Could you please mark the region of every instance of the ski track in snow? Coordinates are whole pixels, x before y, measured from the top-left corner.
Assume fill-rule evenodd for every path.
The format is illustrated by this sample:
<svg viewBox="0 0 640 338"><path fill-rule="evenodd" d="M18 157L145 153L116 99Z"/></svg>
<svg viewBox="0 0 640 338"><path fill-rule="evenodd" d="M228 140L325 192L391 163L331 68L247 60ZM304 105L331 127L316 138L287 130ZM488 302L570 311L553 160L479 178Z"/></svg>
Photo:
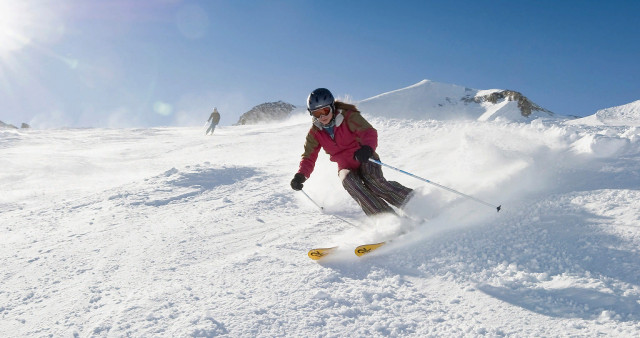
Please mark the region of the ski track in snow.
<svg viewBox="0 0 640 338"><path fill-rule="evenodd" d="M214 136L205 138L199 128L185 128L0 131L0 182L5 189L0 197L1 249L0 336L15 336L366 336L638 336L640 332L640 150L639 131L632 127L580 126L541 121L526 124L499 122L426 121L371 119L379 132L381 161L482 199L504 205L500 213L385 168L385 177L419 189L408 209L414 215L431 219L409 234L361 259L351 253L356 244L383 239L402 225L389 218L367 220L339 184L335 167L323 153L304 190L326 209L323 214L304 197L289 188L289 181L296 171L309 118L298 116L274 125L218 127ZM308 248L341 244L337 255L314 263L306 255ZM356 228L335 218L332 213L356 223Z"/></svg>

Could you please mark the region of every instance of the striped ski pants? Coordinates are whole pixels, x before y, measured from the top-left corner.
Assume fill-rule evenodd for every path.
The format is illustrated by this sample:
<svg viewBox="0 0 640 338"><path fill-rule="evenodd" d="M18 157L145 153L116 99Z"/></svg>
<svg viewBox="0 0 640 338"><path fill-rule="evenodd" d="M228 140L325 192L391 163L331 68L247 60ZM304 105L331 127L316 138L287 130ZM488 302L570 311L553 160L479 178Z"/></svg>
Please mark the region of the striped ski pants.
<svg viewBox="0 0 640 338"><path fill-rule="evenodd" d="M382 170L381 166L372 162L362 163L359 169L355 170L350 170L344 169L340 171L339 175L342 180L342 185L356 202L359 204L367 216L383 213L396 213L389 205L390 204L400 209L411 197L413 190L402 185L394 181L387 181L383 176Z"/></svg>

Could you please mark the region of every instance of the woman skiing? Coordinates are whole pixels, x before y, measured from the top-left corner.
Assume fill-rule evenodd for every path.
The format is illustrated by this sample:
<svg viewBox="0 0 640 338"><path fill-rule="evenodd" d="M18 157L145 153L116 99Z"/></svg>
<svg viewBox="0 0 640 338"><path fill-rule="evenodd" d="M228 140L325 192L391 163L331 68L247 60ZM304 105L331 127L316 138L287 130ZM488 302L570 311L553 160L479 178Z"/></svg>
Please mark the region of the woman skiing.
<svg viewBox="0 0 640 338"><path fill-rule="evenodd" d="M314 168L321 147L330 155L330 160L338 164L338 174L343 186L350 195L361 207L367 216L383 213L395 213L389 204L401 209L411 197L413 190L393 181L388 181L384 178L380 165L370 162L369 158L379 160L379 156L375 152L377 145L377 132L361 115L356 106L335 100L331 92L324 88L319 88L311 92L307 100L307 108L312 118L313 124L307 135L298 171L291 181L291 187L295 190L301 190L305 181L309 178Z"/></svg>

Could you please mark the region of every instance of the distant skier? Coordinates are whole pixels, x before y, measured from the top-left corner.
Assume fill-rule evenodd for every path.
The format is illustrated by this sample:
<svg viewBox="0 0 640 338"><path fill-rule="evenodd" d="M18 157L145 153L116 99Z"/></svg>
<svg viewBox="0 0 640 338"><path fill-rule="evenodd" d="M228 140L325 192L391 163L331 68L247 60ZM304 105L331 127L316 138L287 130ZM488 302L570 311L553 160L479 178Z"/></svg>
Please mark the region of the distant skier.
<svg viewBox="0 0 640 338"><path fill-rule="evenodd" d="M338 164L338 174L344 188L359 205L368 216L383 213L395 213L389 204L401 209L406 204L413 194L413 190L393 181L388 181L384 178L380 165L370 162L369 158L380 159L375 152L378 137L377 132L361 115L357 108L353 105L334 100L332 93L328 89L319 88L311 92L307 100L307 107L313 123L306 137L304 148L298 171L291 181L291 187L295 190L301 190L305 181L309 178L314 168L321 147L330 155L330 160Z"/></svg>
<svg viewBox="0 0 640 338"><path fill-rule="evenodd" d="M217 107L214 107L214 111L211 114L207 122L210 122L210 125L205 134L205 135L209 135L210 132L212 136L215 129L215 128L219 122L220 118L220 115L218 111L217 112Z"/></svg>

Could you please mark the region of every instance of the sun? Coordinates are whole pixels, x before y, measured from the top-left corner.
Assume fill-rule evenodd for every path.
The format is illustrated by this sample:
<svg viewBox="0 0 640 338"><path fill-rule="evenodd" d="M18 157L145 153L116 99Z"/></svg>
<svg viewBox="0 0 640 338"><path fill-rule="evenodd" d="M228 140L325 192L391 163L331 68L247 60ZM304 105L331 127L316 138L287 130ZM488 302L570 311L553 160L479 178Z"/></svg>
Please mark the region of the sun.
<svg viewBox="0 0 640 338"><path fill-rule="evenodd" d="M21 87L25 86L25 78L33 78L37 73L33 66L34 52L39 53L43 50L44 34L51 31L50 18L55 18L55 13L52 9L52 5L48 6L44 0L0 0L0 99L5 103L13 98Z"/></svg>
<svg viewBox="0 0 640 338"><path fill-rule="evenodd" d="M30 30L34 23L33 13L28 5L28 2L7 0L0 0L0 56L15 51L19 50L31 43Z"/></svg>

